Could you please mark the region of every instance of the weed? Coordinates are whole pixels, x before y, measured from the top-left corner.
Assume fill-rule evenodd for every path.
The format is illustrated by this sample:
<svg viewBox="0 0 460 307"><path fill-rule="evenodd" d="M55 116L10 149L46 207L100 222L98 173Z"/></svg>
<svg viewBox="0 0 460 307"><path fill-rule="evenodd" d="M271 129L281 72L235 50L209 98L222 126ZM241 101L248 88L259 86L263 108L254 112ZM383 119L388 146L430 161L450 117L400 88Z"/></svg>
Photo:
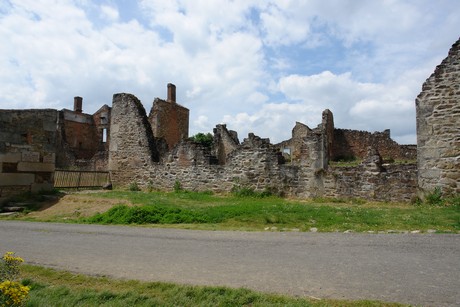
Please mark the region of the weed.
<svg viewBox="0 0 460 307"><path fill-rule="evenodd" d="M176 179L173 187L174 191L175 192L177 193L183 191L183 188L181 182L177 180Z"/></svg>
<svg viewBox="0 0 460 307"><path fill-rule="evenodd" d="M141 191L141 190L138 184L136 183L138 182L132 182L129 186L129 191Z"/></svg>
<svg viewBox="0 0 460 307"><path fill-rule="evenodd" d="M234 184L231 190L232 195L239 197L247 197L260 198L269 197L274 195L274 189L270 187L265 187L263 191L261 192L255 191L255 189L244 184L241 184L239 180L238 179L234 181Z"/></svg>
<svg viewBox="0 0 460 307"><path fill-rule="evenodd" d="M150 179L147 184L147 191L149 192L153 192L154 188L152 179L151 181Z"/></svg>
<svg viewBox="0 0 460 307"><path fill-rule="evenodd" d="M427 194L425 200L427 204L432 205L437 205L435 206L441 205L443 204L442 193L441 188L436 186L432 193Z"/></svg>

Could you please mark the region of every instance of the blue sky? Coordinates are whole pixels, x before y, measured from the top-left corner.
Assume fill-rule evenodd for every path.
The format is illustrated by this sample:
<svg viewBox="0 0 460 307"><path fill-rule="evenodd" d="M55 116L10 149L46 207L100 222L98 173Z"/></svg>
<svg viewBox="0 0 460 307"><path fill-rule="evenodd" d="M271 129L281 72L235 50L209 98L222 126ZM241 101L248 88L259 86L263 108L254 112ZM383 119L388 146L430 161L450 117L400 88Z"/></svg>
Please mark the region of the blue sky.
<svg viewBox="0 0 460 307"><path fill-rule="evenodd" d="M448 50L460 35L460 6L457 0L415 0L411 1L327 0L318 1L208 0L144 0L140 1L120 0L1 0L0 8L0 109L42 108L73 108L73 96L83 96L83 112L92 113L104 104L110 105L114 93L127 92L136 95L143 103L148 113L155 97L166 98L166 84L171 82L177 85L177 101L191 110L190 133L211 132L215 124L226 123L228 128L237 131L241 141L250 131L275 143L289 138L296 120L314 128L321 122L321 111L327 108L333 112L336 127L371 131L391 130L392 138L401 143L416 143L415 124L415 100L423 83L447 54Z"/></svg>

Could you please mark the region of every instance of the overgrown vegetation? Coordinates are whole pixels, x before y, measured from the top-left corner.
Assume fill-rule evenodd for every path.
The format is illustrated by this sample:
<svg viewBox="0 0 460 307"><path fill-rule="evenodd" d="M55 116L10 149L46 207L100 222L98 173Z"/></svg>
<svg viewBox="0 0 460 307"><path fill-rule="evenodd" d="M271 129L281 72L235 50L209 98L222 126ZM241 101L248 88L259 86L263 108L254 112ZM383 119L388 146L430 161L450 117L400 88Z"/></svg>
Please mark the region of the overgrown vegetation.
<svg viewBox="0 0 460 307"><path fill-rule="evenodd" d="M134 191L133 192L137 191L141 191L141 190L138 184L136 183L138 182L133 182L131 183L130 183L129 187L128 187L130 191Z"/></svg>
<svg viewBox="0 0 460 307"><path fill-rule="evenodd" d="M318 198L306 201L292 200L276 197L272 190L257 192L243 184L235 183L233 193L229 195L215 195L211 192L194 192L183 189L180 182L176 182L173 193L155 192L125 191L119 190L87 193L81 196L86 208L94 198L95 207L106 199L112 199L112 209L90 216L81 214L78 206L75 212L66 209L65 214L58 212L54 215L45 214L41 220L40 214L30 215L26 212L13 217L1 217L5 219L20 219L42 221L112 224L150 225L161 225L167 227L194 229L247 230L304 231L316 230L324 232L337 231L375 232L384 231L415 231L460 232L460 196L443 198L438 190L427 196L425 202L416 199L413 203L386 203L368 202L362 199L336 199ZM78 199L79 193L72 196Z"/></svg>
<svg viewBox="0 0 460 307"><path fill-rule="evenodd" d="M268 187L266 187L263 191L259 192L260 191L255 191L255 189L243 184L238 180L235 180L233 186L231 190L232 195L233 195L237 197L251 197L260 198L269 197L274 195L273 190L272 188Z"/></svg>
<svg viewBox="0 0 460 307"><path fill-rule="evenodd" d="M358 159L354 156L338 156L337 158L331 161L329 161L329 165L337 167L352 167L357 166L363 161L360 159Z"/></svg>
<svg viewBox="0 0 460 307"><path fill-rule="evenodd" d="M223 287L212 287L177 285L171 283L118 280L102 277L92 277L28 265L23 268L24 283L31 287L30 298L27 306L310 306L314 307L319 306L354 306L358 307L365 306L404 306L396 303L382 303L374 301L355 301L321 300L260 293L245 289L234 289Z"/></svg>
<svg viewBox="0 0 460 307"><path fill-rule="evenodd" d="M16 256L14 252L6 252L0 260L0 306L23 306L28 298L28 295L30 288L24 285L19 282L19 268L20 264L25 261L21 258Z"/></svg>
<svg viewBox="0 0 460 307"><path fill-rule="evenodd" d="M162 193L158 192L148 193L112 191L107 193L93 194L91 196L106 197L127 200L136 206L130 207L123 205L116 206L106 212L84 219L76 219L77 222L108 224L155 224L168 225L181 228L204 229L262 230L267 229L308 231L312 228L322 231L344 231L348 230L361 232L366 231L410 231L417 230L421 231L434 230L440 232L460 232L460 206L456 205L445 206L415 205L398 203L373 203L360 199L317 199L306 202L293 201L275 197L254 197L250 191L249 197L240 195L234 196L226 196L212 195L212 193L183 191L179 193ZM249 190L244 189L242 194Z"/></svg>
<svg viewBox="0 0 460 307"><path fill-rule="evenodd" d="M448 207L452 206L455 207L460 208L460 195L456 195L444 197L442 191L440 187L435 187L433 191L425 195L425 199L424 201L419 198L417 198L412 202L415 204L421 206L419 205L440 206Z"/></svg>
<svg viewBox="0 0 460 307"><path fill-rule="evenodd" d="M213 135L210 133L197 133L197 134L189 138L191 140L197 143L206 148L211 148L211 147L213 143Z"/></svg>

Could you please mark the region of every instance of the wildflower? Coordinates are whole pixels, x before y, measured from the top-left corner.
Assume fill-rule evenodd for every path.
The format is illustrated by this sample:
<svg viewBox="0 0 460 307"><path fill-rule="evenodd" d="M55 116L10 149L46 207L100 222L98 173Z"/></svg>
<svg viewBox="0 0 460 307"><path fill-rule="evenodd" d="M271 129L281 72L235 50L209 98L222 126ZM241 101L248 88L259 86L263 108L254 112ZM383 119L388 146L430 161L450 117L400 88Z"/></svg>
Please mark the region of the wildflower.
<svg viewBox="0 0 460 307"><path fill-rule="evenodd" d="M21 258L15 256L14 252L6 252L0 260L0 307L9 306L23 306L28 296L30 289L29 287L23 285L17 281L19 274L19 265L25 261Z"/></svg>
<svg viewBox="0 0 460 307"><path fill-rule="evenodd" d="M6 281L0 283L0 302L1 306L22 306L27 298L30 288L22 285L18 282L12 281Z"/></svg>

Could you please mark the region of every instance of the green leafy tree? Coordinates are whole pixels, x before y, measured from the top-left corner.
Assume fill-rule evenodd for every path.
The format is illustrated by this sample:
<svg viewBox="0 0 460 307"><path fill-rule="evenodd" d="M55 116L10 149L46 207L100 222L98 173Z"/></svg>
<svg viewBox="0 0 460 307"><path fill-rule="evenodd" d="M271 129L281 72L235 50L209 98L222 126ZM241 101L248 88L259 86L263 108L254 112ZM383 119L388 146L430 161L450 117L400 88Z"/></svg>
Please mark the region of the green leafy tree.
<svg viewBox="0 0 460 307"><path fill-rule="evenodd" d="M193 141L203 146L204 147L210 148L212 146L213 142L213 135L210 133L197 133L197 134L189 138Z"/></svg>

